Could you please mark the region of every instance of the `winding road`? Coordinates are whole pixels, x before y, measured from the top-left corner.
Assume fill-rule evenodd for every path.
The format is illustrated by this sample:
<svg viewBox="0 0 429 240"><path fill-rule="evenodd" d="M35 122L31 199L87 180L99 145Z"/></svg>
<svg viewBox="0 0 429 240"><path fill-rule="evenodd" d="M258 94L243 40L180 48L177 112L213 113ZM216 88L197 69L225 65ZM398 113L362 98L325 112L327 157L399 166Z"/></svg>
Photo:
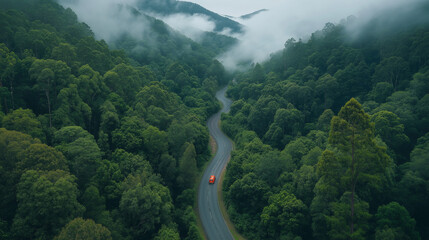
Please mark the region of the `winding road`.
<svg viewBox="0 0 429 240"><path fill-rule="evenodd" d="M220 129L219 123L221 117L221 113L229 111L232 101L226 98L226 94L227 86L216 93L216 98L223 103L223 108L209 119L207 124L210 134L216 142L217 146L217 151L215 156L210 163L203 175L199 186L198 195L198 203L199 215L206 235L209 240L225 240L234 239L229 230L221 213L218 201L217 187L220 179L219 179L222 171L225 167L229 159L232 148L232 142ZM215 175L216 179L215 184L209 184L208 182L210 175Z"/></svg>

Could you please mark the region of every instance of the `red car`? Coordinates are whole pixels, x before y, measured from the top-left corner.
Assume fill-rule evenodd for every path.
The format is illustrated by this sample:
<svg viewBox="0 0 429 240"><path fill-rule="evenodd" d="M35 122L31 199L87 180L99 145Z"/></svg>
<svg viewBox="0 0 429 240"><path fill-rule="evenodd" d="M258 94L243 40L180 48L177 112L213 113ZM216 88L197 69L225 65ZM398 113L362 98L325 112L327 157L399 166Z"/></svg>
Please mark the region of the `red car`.
<svg viewBox="0 0 429 240"><path fill-rule="evenodd" d="M209 184L214 184L216 177L213 175L211 175L209 179Z"/></svg>

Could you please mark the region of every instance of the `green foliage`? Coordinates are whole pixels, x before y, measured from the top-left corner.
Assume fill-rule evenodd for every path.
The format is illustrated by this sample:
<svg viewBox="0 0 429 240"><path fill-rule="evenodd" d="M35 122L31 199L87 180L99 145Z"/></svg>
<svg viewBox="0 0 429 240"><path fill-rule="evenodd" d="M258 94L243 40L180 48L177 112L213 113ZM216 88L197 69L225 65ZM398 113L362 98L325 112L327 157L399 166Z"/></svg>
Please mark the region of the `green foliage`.
<svg viewBox="0 0 429 240"><path fill-rule="evenodd" d="M167 133L163 131L161 131L157 128L152 126L150 126L142 132L142 136L144 140L144 149L148 156L149 156L149 160L151 161L153 166L158 167L158 161L160 157L163 153L167 152L168 148Z"/></svg>
<svg viewBox="0 0 429 240"><path fill-rule="evenodd" d="M83 102L78 93L77 86L72 84L67 88L63 88L59 93L57 97L58 107L53 113L53 125L59 128L67 126L81 126L82 128L89 129L91 120L91 108L87 104Z"/></svg>
<svg viewBox="0 0 429 240"><path fill-rule="evenodd" d="M271 196L268 201L268 206L264 207L261 216L261 223L266 232L266 239L293 239L298 236L302 236L306 233L301 230L307 223L306 215L307 208L304 203L295 197L294 195L283 190L279 193Z"/></svg>
<svg viewBox="0 0 429 240"><path fill-rule="evenodd" d="M117 149L113 152L112 156L112 160L113 162L118 164L121 172L124 176L128 176L130 174L134 173L139 170L145 168L147 168L148 163L143 156L139 155L135 155L131 153L129 153L122 149Z"/></svg>
<svg viewBox="0 0 429 240"><path fill-rule="evenodd" d="M110 231L105 227L99 224L96 224L92 219L85 220L81 218L75 218L66 225L61 231L59 235L54 238L56 240L110 240L112 239Z"/></svg>
<svg viewBox="0 0 429 240"><path fill-rule="evenodd" d="M17 188L17 194L18 208L12 226L12 230L17 238L51 238L60 232L61 227L73 219L82 215L85 209L77 200L79 192L75 182L76 178L68 173L60 170L52 171L39 171L29 170L23 174Z"/></svg>
<svg viewBox="0 0 429 240"><path fill-rule="evenodd" d="M10 221L13 219L17 205L16 198L16 186L18 183L22 173L22 171L17 171L17 164L23 161L24 153L30 146L36 144L40 145L40 140L34 139L29 135L14 131L9 131L3 128L0 128L0 200L0 212L3 219ZM29 167L34 167L30 165Z"/></svg>
<svg viewBox="0 0 429 240"><path fill-rule="evenodd" d="M84 217L88 219L92 219L98 222L102 216L101 216L104 210L105 212L105 200L100 194L98 190L95 186L89 186L84 192L82 196L81 197L81 202L85 208L85 210Z"/></svg>
<svg viewBox="0 0 429 240"><path fill-rule="evenodd" d="M269 185L263 181L259 179L254 173L250 173L245 175L240 179L234 182L229 188L228 197L232 202L238 211L242 211L246 212L250 211L257 212L263 208L264 204L267 200L269 191Z"/></svg>
<svg viewBox="0 0 429 240"><path fill-rule="evenodd" d="M375 125L375 134L380 136L390 149L395 149L395 152L403 158L405 157L404 155L408 152L409 140L408 136L404 132L404 125L400 123L400 119L393 113L388 111L381 111L376 113L371 116L371 120Z"/></svg>
<svg viewBox="0 0 429 240"><path fill-rule="evenodd" d="M408 169L414 172L420 177L426 180L429 180L428 167L429 155L429 133L427 133L427 134L420 138L419 138L415 147L411 153L411 160L406 166Z"/></svg>
<svg viewBox="0 0 429 240"><path fill-rule="evenodd" d="M157 235L154 239L157 240L180 240L180 238L179 234L176 229L167 227L168 226L163 225L159 231Z"/></svg>
<svg viewBox="0 0 429 240"><path fill-rule="evenodd" d="M184 152L182 156L179 160L179 174L177 180L178 184L183 188L191 188L194 186L197 175L196 176L197 171L196 154L194 145L189 143L184 145L186 146L186 147Z"/></svg>
<svg viewBox="0 0 429 240"><path fill-rule="evenodd" d="M136 14L139 20L145 19L152 30L141 42L126 34L111 42L97 41L87 25L78 21L76 14L70 9L65 9L52 0L2 0L0 4L0 122L5 129L0 129L0 238L51 239L69 222L67 234L79 231L106 234L98 237L117 239L143 238L200 239L193 208L195 191L185 187L193 187L197 173L209 156L206 118L219 109L214 97L217 87L228 82L229 77L221 63L213 59L235 40L210 33L204 34L200 45L174 31L161 21L142 14ZM306 41L290 39L286 41L284 50L274 54L267 62L255 64L248 73L237 73L228 93L234 100L230 113L223 115L222 128L237 142L224 181L224 194L228 212L237 228L250 239L268 238L266 228L273 239L333 239L337 238L400 239L404 238L417 239L418 233L425 239L429 236L428 217L427 133L429 129L428 107L428 28L425 22L397 17L395 29L388 28L384 15L361 28L361 33L349 32L354 21L351 17L337 25L329 23ZM286 200L298 209L305 221L292 222L285 216L292 210L281 201L269 202L277 198ZM362 113L357 104L347 104L344 111L339 109L352 97L359 100L371 117ZM263 225L261 216L265 210L274 224ZM356 182L354 210L352 215L351 201L353 180ZM396 160L397 167L389 161L381 146L387 146L387 153ZM89 220L73 219L81 216L94 219L98 223L108 226L109 230ZM352 159L352 138L356 148L354 165ZM352 219L355 223L353 235L349 230ZM406 210L393 204L381 205L398 201ZM369 215L374 215L374 224L368 224ZM423 6L418 10L426 16L427 8ZM76 200L78 196L86 211ZM402 218L393 222L398 213ZM173 208L170 192L175 199Z"/></svg>
<svg viewBox="0 0 429 240"><path fill-rule="evenodd" d="M407 210L402 206L396 202L392 202L390 203L379 207L375 216L377 225L376 232L376 239L385 239L388 232L392 235L390 239L420 239L419 233L415 231L415 219L411 218Z"/></svg>
<svg viewBox="0 0 429 240"><path fill-rule="evenodd" d="M333 205L333 209L334 218L338 218L337 213L341 215L344 226L350 224L350 228L346 227L339 231L336 224L331 224L331 232L329 235L334 238L343 239L351 238L356 239L364 238L367 230L361 227L365 224L360 222L359 216L364 214L365 208L360 209L356 193L361 191L364 185L366 189L362 192L372 191L376 191L382 186L385 181L385 171L389 164L389 159L384 149L376 145L374 141L373 128L369 120L369 116L362 110L361 106L355 99L351 99L331 121L331 129L329 138L329 142L337 151L331 152L326 149L319 164L319 174L337 187L339 192L347 192L350 197L350 203L344 203ZM344 212L346 206L350 206L350 218L345 218L346 214ZM339 180L341 184L335 183Z"/></svg>
<svg viewBox="0 0 429 240"><path fill-rule="evenodd" d="M142 119L135 117L126 117L122 119L121 127L117 129L112 132L112 142L113 148L120 148L132 153L139 153L142 149L144 139L143 136L143 132L147 125Z"/></svg>
<svg viewBox="0 0 429 240"><path fill-rule="evenodd" d="M38 138L44 142L45 138L44 133L43 133L40 121L36 117L34 113L33 113L31 109L25 109L20 108L8 114L3 118L2 125L5 129L19 131L30 135L35 138Z"/></svg>
<svg viewBox="0 0 429 240"><path fill-rule="evenodd" d="M171 200L170 192L167 188L156 182L150 180L141 175L137 175L133 176L129 176L125 181L124 191L122 195L119 207L120 208L124 223L132 229L132 235L136 238L142 238L146 236L150 236L152 234L163 224L169 224L171 220L170 215L174 207ZM137 181L135 184L131 182ZM140 180L135 179L140 177ZM131 183L132 185L127 185Z"/></svg>
<svg viewBox="0 0 429 240"><path fill-rule="evenodd" d="M257 64L246 72L236 74L227 94L234 99L229 115L222 115L222 128L236 143L225 177L224 189L228 212L237 229L250 239L262 239L261 233L266 231L254 221L261 215L261 211L246 208L242 203L243 199L232 199L231 188L241 185L244 177L252 174L254 182L265 181L271 196L284 190L294 195L310 208L306 217L311 216L311 224L301 225L309 235L300 236L306 239L394 239L398 232L393 227L377 230L370 216L375 214L378 207L389 202L396 201L405 207L416 220L416 227L424 239L428 237L427 224L427 185L425 141L423 136L428 132L428 62L423 53L427 52L428 45L422 42L428 37L428 22L413 22L414 17L399 17L395 28L381 29L375 26L382 22L384 27L390 13L379 15L362 27L360 32L353 31L358 20L350 17L338 24L327 23L324 29L314 32L307 41L288 39L282 52L274 53L268 61ZM427 4L412 6L418 12L427 12ZM253 203L267 207L266 199L261 198ZM278 158L274 149L262 148L265 144L282 151ZM277 162L278 168L272 168L270 162ZM270 177L265 174L264 168L269 169ZM407 22L407 27L400 27L402 22ZM286 240L295 236L283 236Z"/></svg>
<svg viewBox="0 0 429 240"><path fill-rule="evenodd" d="M368 203L357 199L354 206L355 214L352 215L350 211L350 192L345 192L338 202L332 202L330 207L332 214L331 216L327 216L327 222L330 229L327 235L332 239L358 239L362 240L367 239L368 232L369 226L369 221L372 215L368 212L369 208ZM352 222L356 222L353 232L350 231L350 227L347 223Z"/></svg>
<svg viewBox="0 0 429 240"><path fill-rule="evenodd" d="M74 126L65 127L55 132L54 140L57 144L56 148L61 151L68 160L70 170L78 179L79 186L82 187L89 182L90 178L94 175L101 161L101 152L92 135L80 127Z"/></svg>
<svg viewBox="0 0 429 240"><path fill-rule="evenodd" d="M395 90L404 89L404 82L409 76L409 66L407 62L401 57L395 56L383 59L376 67L375 72L373 77L373 81L378 82L387 82L391 84Z"/></svg>
<svg viewBox="0 0 429 240"><path fill-rule="evenodd" d="M68 166L67 161L63 154L54 148L51 147L44 144L38 144L36 143L31 145L22 153L22 157L21 161L17 163L17 169L22 172L24 172L27 170L42 170L46 171L61 170L68 171Z"/></svg>

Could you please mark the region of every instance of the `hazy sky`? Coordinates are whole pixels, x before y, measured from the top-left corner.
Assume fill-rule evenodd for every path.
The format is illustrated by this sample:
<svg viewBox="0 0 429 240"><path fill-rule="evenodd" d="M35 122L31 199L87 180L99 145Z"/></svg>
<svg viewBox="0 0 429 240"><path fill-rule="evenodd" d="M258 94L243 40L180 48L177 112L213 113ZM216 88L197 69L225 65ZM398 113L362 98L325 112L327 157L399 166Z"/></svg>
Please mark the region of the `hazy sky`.
<svg viewBox="0 0 429 240"><path fill-rule="evenodd" d="M268 8L277 2L281 2L283 0L190 0L187 2L193 2L198 4L204 7L221 15L228 15L232 16L237 17L256 11L261 9Z"/></svg>
<svg viewBox="0 0 429 240"><path fill-rule="evenodd" d="M193 2L222 15L228 15L236 17L262 9L269 9L272 11L279 11L284 13L285 15L291 13L300 13L308 9L312 10L313 9L317 11L317 16L324 15L330 15L333 13L352 14L350 13L356 14L360 11L370 8L387 6L407 1L409 0L189 0L189 2Z"/></svg>

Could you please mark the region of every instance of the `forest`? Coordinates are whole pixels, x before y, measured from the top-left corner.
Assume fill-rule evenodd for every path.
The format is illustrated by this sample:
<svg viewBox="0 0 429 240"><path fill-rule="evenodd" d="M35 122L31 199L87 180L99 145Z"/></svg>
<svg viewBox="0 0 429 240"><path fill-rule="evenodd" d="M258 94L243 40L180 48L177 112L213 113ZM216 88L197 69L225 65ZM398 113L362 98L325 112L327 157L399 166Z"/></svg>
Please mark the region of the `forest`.
<svg viewBox="0 0 429 240"><path fill-rule="evenodd" d="M125 239L202 239L194 209L196 193L195 187L200 171L211 156L208 146L209 136L205 123L208 117L220 108L214 97L215 91L228 81L224 67L214 57L223 47L209 42L203 46L174 31L157 19L146 17L154 31L152 38L164 44L155 48L122 35L112 46L130 46L124 50L110 46L103 40L97 40L88 25L78 21L76 14L70 8L66 9L52 0L1 0L0 5L0 234L0 239ZM147 54L136 55L131 52L133 44ZM180 55L170 49L181 50Z"/></svg>
<svg viewBox="0 0 429 240"><path fill-rule="evenodd" d="M223 188L228 214L238 230L248 239L327 239L429 239L429 81L429 21L418 19L419 13L410 18L397 15L393 21L391 16L381 15L361 26L360 32L351 36L351 30L359 20L351 16L337 24L327 23L323 29L315 32L307 41L288 39L283 50L272 55L269 61L254 65L252 70L237 75L227 92L234 101L230 113L222 116L222 129L235 141L236 147L227 169ZM426 2L415 11L427 15L429 8Z"/></svg>
<svg viewBox="0 0 429 240"><path fill-rule="evenodd" d="M200 174L211 157L206 119L221 108L215 98L216 89L229 83L228 95L234 102L229 113L222 116L222 128L236 144L226 171L222 189L228 215L239 232L248 239L318 240L339 239L409 240L429 238L429 41L429 21L416 16L428 16L429 4L418 5L415 16L380 16L361 26L359 33L351 34L359 20L352 16L336 24L328 23L305 40L286 39L284 49L272 55L266 62L254 64L249 71L228 73L217 57L237 40L214 33L205 33L202 43L196 43L158 20L128 8L138 19L143 19L152 30L151 35L139 40L125 34L110 42L98 39L88 25L78 20L76 13L52 0L0 0L0 239L39 239L43 240L112 239L203 240L195 209L197 183Z"/></svg>

